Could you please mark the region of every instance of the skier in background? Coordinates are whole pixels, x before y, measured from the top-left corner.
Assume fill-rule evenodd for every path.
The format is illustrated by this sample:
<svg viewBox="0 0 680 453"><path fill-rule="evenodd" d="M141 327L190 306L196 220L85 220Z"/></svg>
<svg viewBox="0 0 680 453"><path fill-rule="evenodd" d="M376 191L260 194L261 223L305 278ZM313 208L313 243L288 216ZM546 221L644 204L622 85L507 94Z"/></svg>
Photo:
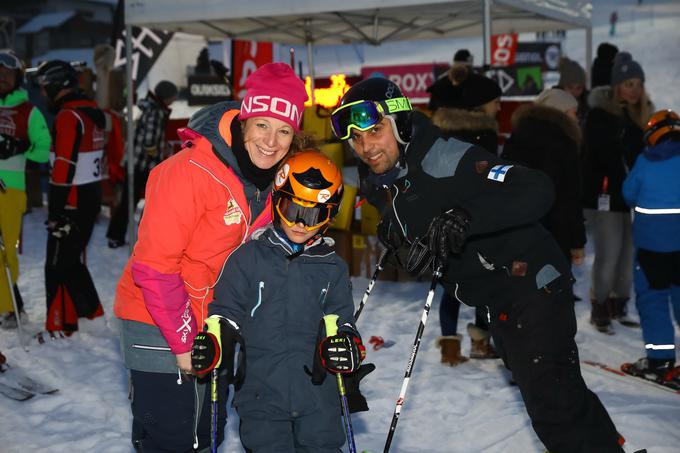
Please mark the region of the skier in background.
<svg viewBox="0 0 680 453"><path fill-rule="evenodd" d="M609 35L611 36L615 36L616 32L616 25L618 21L618 15L617 11L613 11L610 16L610 28Z"/></svg>
<svg viewBox="0 0 680 453"><path fill-rule="evenodd" d="M677 176L680 172L680 117L670 109L654 113L645 128L644 137L647 145L623 183L623 198L634 209L633 238L635 249L634 279L636 295L636 304L640 317L646 356L635 362L622 365L622 370L627 373L656 381L680 391L680 370L674 367L676 358L674 329L670 306L676 321L680 326L680 180Z"/></svg>
<svg viewBox="0 0 680 453"><path fill-rule="evenodd" d="M11 50L0 51L0 178L5 189L0 192L0 232L6 248L7 264L0 255L0 322L3 328L16 328L17 322L10 292L14 292L21 318L25 317L22 300L16 284L19 274L19 264L16 246L19 240L23 215L27 203L25 169L27 160L46 163L49 157L50 135L43 115L28 99L27 91L22 87L24 76L24 64ZM6 265L10 270L12 281L8 283L5 270Z"/></svg>

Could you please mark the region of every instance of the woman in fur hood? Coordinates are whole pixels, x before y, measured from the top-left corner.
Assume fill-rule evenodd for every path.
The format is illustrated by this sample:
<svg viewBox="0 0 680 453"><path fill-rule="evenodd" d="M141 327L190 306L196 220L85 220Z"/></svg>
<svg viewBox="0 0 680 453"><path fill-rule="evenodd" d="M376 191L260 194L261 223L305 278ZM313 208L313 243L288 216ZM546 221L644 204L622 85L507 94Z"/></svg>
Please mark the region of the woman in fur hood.
<svg viewBox="0 0 680 453"><path fill-rule="evenodd" d="M583 262L584 250L586 239L583 212L581 202L579 157L579 148L581 141L581 132L577 122L578 101L568 92L558 88L553 88L543 92L536 100L534 104L523 106L516 110L512 118L513 132L505 144L502 157L545 172L553 181L556 197L553 206L542 222L555 238L568 261L578 265Z"/></svg>
<svg viewBox="0 0 680 453"><path fill-rule="evenodd" d="M641 66L626 52L620 52L615 58L610 86L597 87L590 93L589 100L590 110L584 126L584 205L588 222L592 229L595 248L595 257L592 270L591 293L591 322L601 332L611 334L611 318L617 319L624 325L637 328L639 324L627 318L626 308L632 282L633 259L632 226L630 210L622 198L622 183L643 147L643 128L654 109L647 96L644 85L645 77Z"/></svg>

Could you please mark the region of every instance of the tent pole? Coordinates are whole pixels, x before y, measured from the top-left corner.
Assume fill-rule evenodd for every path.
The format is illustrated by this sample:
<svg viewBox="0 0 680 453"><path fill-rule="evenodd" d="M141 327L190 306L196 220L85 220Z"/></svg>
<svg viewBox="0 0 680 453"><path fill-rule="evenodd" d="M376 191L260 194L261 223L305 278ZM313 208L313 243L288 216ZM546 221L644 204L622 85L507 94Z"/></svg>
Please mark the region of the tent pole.
<svg viewBox="0 0 680 453"><path fill-rule="evenodd" d="M485 69L489 67L491 63L491 0L483 0L483 33L484 55L484 63Z"/></svg>
<svg viewBox="0 0 680 453"><path fill-rule="evenodd" d="M136 224L134 216L135 209L134 202L134 136L133 105L134 87L132 75L132 42L131 38L132 32L132 27L126 19L125 28L126 75L127 83L127 129L126 151L128 198L128 234L129 254L132 255L133 250L136 239Z"/></svg>
<svg viewBox="0 0 680 453"><path fill-rule="evenodd" d="M311 92L310 99L313 106L315 101L314 97L315 81L315 76L313 56L313 42L310 27L309 28L310 21L308 18L305 22L306 43L307 47L307 55L308 73L310 77L311 81Z"/></svg>
<svg viewBox="0 0 680 453"><path fill-rule="evenodd" d="M585 54L586 62L585 68L586 68L586 86L589 90L591 88L592 70L592 63L593 59L592 55L593 47L593 43L592 26L586 27L586 50Z"/></svg>

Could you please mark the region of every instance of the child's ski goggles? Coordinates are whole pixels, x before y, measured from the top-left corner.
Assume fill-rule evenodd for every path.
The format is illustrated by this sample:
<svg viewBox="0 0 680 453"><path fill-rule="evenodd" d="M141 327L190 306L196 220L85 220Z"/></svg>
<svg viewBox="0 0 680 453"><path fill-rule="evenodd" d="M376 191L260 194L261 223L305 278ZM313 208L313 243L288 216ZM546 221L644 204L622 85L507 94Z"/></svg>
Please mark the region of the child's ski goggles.
<svg viewBox="0 0 680 453"><path fill-rule="evenodd" d="M345 140L351 137L352 128L361 131L366 131L382 121L385 115L399 112L413 110L409 101L406 97L401 97L379 101L356 101L342 106L333 111L331 118L331 125L336 136L341 140Z"/></svg>
<svg viewBox="0 0 680 453"><path fill-rule="evenodd" d="M330 221L331 215L332 205L305 201L300 199L287 196L281 196L277 202L276 207L277 212L282 222L291 227L298 223L303 223L305 230L310 231L318 229Z"/></svg>

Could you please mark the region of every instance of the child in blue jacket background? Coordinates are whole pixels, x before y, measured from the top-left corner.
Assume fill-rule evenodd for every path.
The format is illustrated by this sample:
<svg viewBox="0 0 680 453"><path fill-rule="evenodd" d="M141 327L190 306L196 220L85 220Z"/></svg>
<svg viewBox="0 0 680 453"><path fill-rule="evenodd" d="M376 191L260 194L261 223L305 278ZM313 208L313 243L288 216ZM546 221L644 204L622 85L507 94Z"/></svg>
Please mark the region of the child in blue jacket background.
<svg viewBox="0 0 680 453"><path fill-rule="evenodd" d="M671 306L676 322L680 322L680 118L674 111L664 110L653 114L645 129L646 147L623 183L622 189L625 202L634 208L633 239L635 248L634 281L637 298L636 303L640 318L646 352L646 356L634 363L622 364L622 370L627 373L653 380L680 390L680 374L675 366L675 349L674 328L669 307Z"/></svg>

